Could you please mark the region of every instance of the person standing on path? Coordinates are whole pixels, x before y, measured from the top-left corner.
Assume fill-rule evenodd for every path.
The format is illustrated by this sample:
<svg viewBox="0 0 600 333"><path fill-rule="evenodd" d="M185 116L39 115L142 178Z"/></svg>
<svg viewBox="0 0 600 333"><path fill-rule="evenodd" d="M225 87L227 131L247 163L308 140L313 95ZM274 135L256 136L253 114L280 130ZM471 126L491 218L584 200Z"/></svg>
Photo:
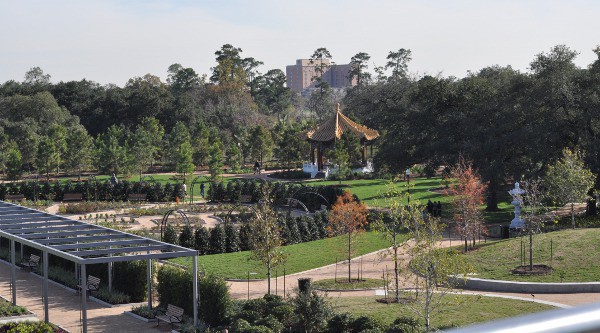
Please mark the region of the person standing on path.
<svg viewBox="0 0 600 333"><path fill-rule="evenodd" d="M203 199L205 198L205 183L203 183L205 182L201 183L200 188L200 193Z"/></svg>

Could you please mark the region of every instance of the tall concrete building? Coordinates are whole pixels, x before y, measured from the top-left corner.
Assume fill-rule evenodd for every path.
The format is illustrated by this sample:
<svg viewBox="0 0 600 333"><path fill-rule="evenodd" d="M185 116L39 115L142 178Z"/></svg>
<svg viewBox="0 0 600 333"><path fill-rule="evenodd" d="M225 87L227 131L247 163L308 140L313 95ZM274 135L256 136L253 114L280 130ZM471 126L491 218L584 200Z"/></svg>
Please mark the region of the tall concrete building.
<svg viewBox="0 0 600 333"><path fill-rule="evenodd" d="M301 93L312 88L315 88L316 81L313 81L313 78L319 76L317 69L321 64L321 60L315 59L311 61L311 59L298 59L295 65L290 65L286 66L287 87L295 91ZM349 79L351 67L351 64L331 64L329 59L323 59L323 64L327 66L327 68L323 74L323 80L329 84L333 88L344 88L354 86L356 85L356 78Z"/></svg>

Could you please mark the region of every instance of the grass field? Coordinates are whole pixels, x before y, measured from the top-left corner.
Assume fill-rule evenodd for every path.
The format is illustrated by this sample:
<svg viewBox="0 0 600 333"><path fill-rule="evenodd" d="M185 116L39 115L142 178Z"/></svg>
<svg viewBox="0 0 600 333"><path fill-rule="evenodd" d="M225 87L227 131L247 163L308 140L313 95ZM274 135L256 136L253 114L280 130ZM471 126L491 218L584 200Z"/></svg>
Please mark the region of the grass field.
<svg viewBox="0 0 600 333"><path fill-rule="evenodd" d="M533 243L533 258L534 264L545 264L553 267L555 271L552 275L525 277L511 274L512 269L521 264L521 238L515 238L493 242L489 242L476 250L466 254L466 258L474 267L479 277L504 280L549 282L581 282L600 281L600 263L597 258L600 251L600 229L578 229L574 230L565 230L535 235ZM528 264L529 250L528 237L523 237L522 241L526 249L526 264ZM550 249L552 239L552 261L550 257Z"/></svg>
<svg viewBox="0 0 600 333"><path fill-rule="evenodd" d="M345 236L331 238L291 245L283 247L288 256L285 266L285 274L291 274L335 263L344 259L345 252L343 252ZM214 274L226 278L246 278L249 271L257 273L253 278L266 278L267 274L266 269L259 261L252 259L249 251L241 252L199 256L198 258L200 269L205 272ZM379 250L389 246L387 242L381 238L381 234L376 234L372 232L364 232L353 246L356 248L355 256L361 255ZM183 265L191 266L191 260L183 258L179 258L172 261ZM283 276L283 266L278 268L278 274ZM275 277L275 269L271 272Z"/></svg>
<svg viewBox="0 0 600 333"><path fill-rule="evenodd" d="M341 183L348 190L354 194L364 203L369 206L376 207L384 207L387 205L382 195L386 192L389 181L382 179L373 179L371 180L356 180L342 181ZM411 193L414 199L419 199L424 205L428 200L437 201L447 204L450 197L428 190L441 188L441 178L416 178L411 180ZM339 185L340 181L314 181L306 183L309 185ZM402 191L406 191L407 187L407 183L403 181L393 184L396 188Z"/></svg>
<svg viewBox="0 0 600 333"><path fill-rule="evenodd" d="M463 326L530 313L554 309L552 306L532 302L498 298L467 295L447 295L442 301L444 305L440 312L434 313L431 318L432 326L437 327L454 325ZM388 304L375 302L376 297L348 297L330 298L330 302L337 312L350 312L355 316L368 315L385 324L390 324L397 318L403 316L416 318L415 314L409 306L401 304Z"/></svg>

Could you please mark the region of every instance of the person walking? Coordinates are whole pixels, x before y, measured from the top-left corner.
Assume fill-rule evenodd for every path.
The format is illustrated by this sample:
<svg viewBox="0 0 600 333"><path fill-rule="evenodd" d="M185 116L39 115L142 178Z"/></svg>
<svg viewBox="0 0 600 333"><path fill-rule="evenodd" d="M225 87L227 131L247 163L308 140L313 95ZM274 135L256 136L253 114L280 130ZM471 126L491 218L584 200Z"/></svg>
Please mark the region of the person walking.
<svg viewBox="0 0 600 333"><path fill-rule="evenodd" d="M203 199L204 199L205 195L205 183L203 183L205 182L201 183L200 188L200 193Z"/></svg>
<svg viewBox="0 0 600 333"><path fill-rule="evenodd" d="M254 165L254 174L260 174L260 164L258 160L257 160Z"/></svg>

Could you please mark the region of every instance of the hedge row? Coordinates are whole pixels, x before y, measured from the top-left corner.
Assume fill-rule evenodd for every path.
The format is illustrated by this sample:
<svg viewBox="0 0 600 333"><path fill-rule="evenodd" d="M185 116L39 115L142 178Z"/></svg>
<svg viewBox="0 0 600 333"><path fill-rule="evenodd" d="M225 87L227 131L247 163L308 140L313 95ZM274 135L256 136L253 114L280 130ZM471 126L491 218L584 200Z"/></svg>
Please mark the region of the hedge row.
<svg viewBox="0 0 600 333"><path fill-rule="evenodd" d="M47 200L62 201L63 197L65 193L81 193L83 196L83 200L94 201L92 200L107 201L126 201L129 194L138 193L146 194L148 201L157 202L175 201L176 197L183 197L183 188L181 184L173 184L167 183L164 186L158 183L120 181L116 185L107 180L103 182L86 180L81 182L36 182L0 183L0 200L5 200L7 194L23 194L27 200Z"/></svg>
<svg viewBox="0 0 600 333"><path fill-rule="evenodd" d="M169 224L166 229L163 240L168 243L175 244L198 250L200 255L209 254L230 253L234 252L252 250L251 240L252 228L253 226L250 220L251 215L241 214L241 218L237 214L235 219L231 219L237 223L227 223L219 224L209 230L204 227L198 228L194 231L190 225L184 226L181 232L177 234L174 228ZM329 224L328 212L316 212L313 216L293 217L280 214L278 222L280 226L285 245L289 245L326 238L328 234L327 228Z"/></svg>
<svg viewBox="0 0 600 333"><path fill-rule="evenodd" d="M309 186L297 183L279 182L267 183L261 180L249 179L236 179L225 184L222 182L211 182L207 194L208 200L215 202L239 202L242 196L249 196L252 203L254 203L261 199L268 185L271 197L275 198L275 204L280 205L286 205L289 197L300 201L311 211L315 211L320 209L322 204L330 208L334 204L338 196L342 195L344 191L342 188L330 185L326 186Z"/></svg>
<svg viewBox="0 0 600 333"><path fill-rule="evenodd" d="M207 275L198 279L198 292L199 296L198 311L199 318L212 327L223 325L229 321L229 311L231 307L232 301L228 291L228 286L224 280L211 275ZM165 308L170 304L183 308L186 316L193 317L193 274L187 271L165 265L158 270L157 277L157 291L159 295L159 300L160 306Z"/></svg>

